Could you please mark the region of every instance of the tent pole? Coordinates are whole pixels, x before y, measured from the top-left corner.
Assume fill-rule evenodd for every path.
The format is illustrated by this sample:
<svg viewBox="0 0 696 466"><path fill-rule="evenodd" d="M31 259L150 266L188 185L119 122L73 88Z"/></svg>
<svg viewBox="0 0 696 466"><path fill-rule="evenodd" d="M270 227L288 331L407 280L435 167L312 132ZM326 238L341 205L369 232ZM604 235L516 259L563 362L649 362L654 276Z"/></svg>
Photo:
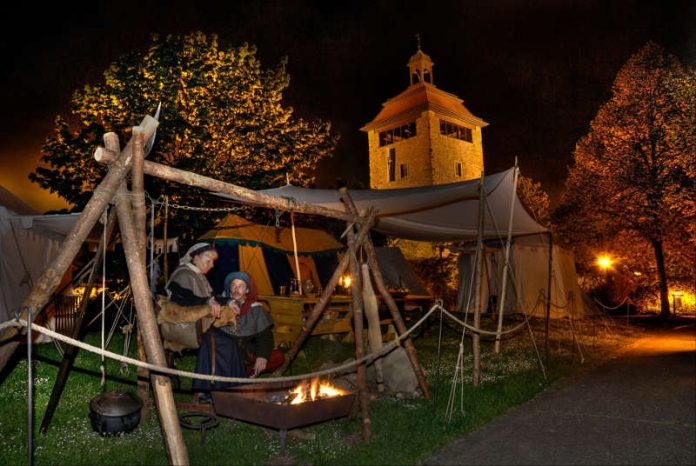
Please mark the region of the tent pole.
<svg viewBox="0 0 696 466"><path fill-rule="evenodd" d="M310 335L321 315L324 309L328 304L341 276L349 264L350 255L355 253L349 243L349 249L343 257L323 291L321 296L314 306L311 314L303 324L301 331L292 347L285 356L285 362L277 369L273 373L274 377L281 376L295 358L306 338ZM361 227L357 235L356 244L362 243L373 223L377 211L371 208L363 219Z"/></svg>
<svg viewBox="0 0 696 466"><path fill-rule="evenodd" d="M294 263L295 261L296 274L298 282L298 291L301 296L303 293L302 279L301 274L298 255L298 251L297 244L294 217L294 212L290 212L291 226L291 231L293 243Z"/></svg>
<svg viewBox="0 0 696 466"><path fill-rule="evenodd" d="M551 232L549 232L549 250L548 271L547 282L546 305L545 344L545 350L546 368L549 369L549 338L550 322L551 292L553 249L553 237Z"/></svg>
<svg viewBox="0 0 696 466"><path fill-rule="evenodd" d="M390 311L393 320L397 330L400 335L407 331L406 326L396 304L391 295L388 291L384 281L373 244L368 236L364 243L364 247L367 254L368 260L376 286ZM404 339L404 347L415 374L419 383L420 388L425 398L430 399L431 396L425 375L418 361L415 347L410 337ZM339 190L342 199L355 215L357 215L357 209L345 187Z"/></svg>
<svg viewBox="0 0 696 466"><path fill-rule="evenodd" d="M484 250L483 237L485 206L486 199L484 181L486 180L482 171L479 186L479 209L477 249L479 253L477 257L476 270L476 290L478 298L477 306L475 308L473 325L476 329L480 329L480 321L482 306L483 259L485 251ZM472 384L476 387L480 386L481 378L481 358L480 333L473 331L472 338L473 365Z"/></svg>
<svg viewBox="0 0 696 466"><path fill-rule="evenodd" d="M515 158L515 163L513 179L513 187L509 215L509 220L507 240L505 252L503 276L501 295L498 305L498 317L496 337L494 348L494 352L499 355L501 347L501 339L503 319L504 309L506 296L511 244L512 228L516 195L516 190L519 170L517 164L517 158Z"/></svg>

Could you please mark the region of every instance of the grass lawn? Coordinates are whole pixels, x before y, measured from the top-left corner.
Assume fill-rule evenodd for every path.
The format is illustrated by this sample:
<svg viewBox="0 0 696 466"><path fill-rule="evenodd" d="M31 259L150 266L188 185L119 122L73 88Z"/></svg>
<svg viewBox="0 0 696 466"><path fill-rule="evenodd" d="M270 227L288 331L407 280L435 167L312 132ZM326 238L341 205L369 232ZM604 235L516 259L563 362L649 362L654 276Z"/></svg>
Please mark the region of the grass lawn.
<svg viewBox="0 0 696 466"><path fill-rule="evenodd" d="M426 372L433 398L402 399L391 395L376 397L371 404L373 439L367 443L361 441L361 419L342 419L301 428L301 436L288 435L286 455L280 456L279 432L221 417L218 426L203 435L198 431L183 429L191 464L415 464L429 457L440 447L521 403L532 398L551 384L582 366L567 325L560 322L551 325L548 379L543 376L527 329L503 341L503 354L494 354L492 341L482 341L482 384L477 389L471 385L471 339L464 340L464 393L457 392L457 409L449 423L446 412L461 336L460 330L444 326L438 363L438 330L434 321L428 332L414 340L419 358ZM52 343L34 346L34 464L51 464L167 464L167 459L156 414L130 434L113 437L103 437L93 432L88 416L90 400L100 392L100 357L80 350L48 432L40 435L38 431L58 370L60 357ZM20 347L0 378L0 464L28 464L27 444L27 361L24 347ZM584 366L601 361L611 352L631 340L634 331L615 325L607 326L602 323L580 325ZM354 346L312 336L291 369L294 374L308 372L327 361L342 362L353 355ZM107 360L106 390L121 389L136 391L135 369ZM545 359L544 322L534 322L540 356ZM190 380L183 380L181 389L175 393L176 400L191 401ZM196 357L192 354L178 359L178 369L193 370ZM118 353L123 345L123 336L116 336L109 349ZM90 332L86 341L99 347L100 335ZM128 355L135 357L135 349L132 344ZM463 414L458 404L461 398L463 402Z"/></svg>

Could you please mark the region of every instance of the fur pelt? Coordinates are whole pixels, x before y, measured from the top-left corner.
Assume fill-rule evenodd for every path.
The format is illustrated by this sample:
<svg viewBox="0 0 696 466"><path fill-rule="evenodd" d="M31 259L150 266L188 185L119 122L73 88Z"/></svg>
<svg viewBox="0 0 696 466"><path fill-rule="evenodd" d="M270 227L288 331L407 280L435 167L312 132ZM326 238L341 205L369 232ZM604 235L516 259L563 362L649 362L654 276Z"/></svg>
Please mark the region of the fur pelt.
<svg viewBox="0 0 696 466"><path fill-rule="evenodd" d="M158 296L158 304L160 308L157 318L158 324L166 323L175 323L194 322L206 317L211 317L211 308L209 304L192 306L181 306L162 296ZM221 327L229 325L235 328L237 324L235 315L230 307L226 306L221 306L221 314L219 318L211 322L216 327ZM210 323L205 330L210 327Z"/></svg>
<svg viewBox="0 0 696 466"><path fill-rule="evenodd" d="M211 326L220 327L229 325L236 329L237 324L236 317L230 307L221 305L221 316L217 319L212 318L210 305L182 306L177 304L162 296L158 296L157 305L157 319L163 338L164 348L176 352L180 352L185 349L197 349L200 345L198 332L205 333ZM200 327L196 324L200 320Z"/></svg>

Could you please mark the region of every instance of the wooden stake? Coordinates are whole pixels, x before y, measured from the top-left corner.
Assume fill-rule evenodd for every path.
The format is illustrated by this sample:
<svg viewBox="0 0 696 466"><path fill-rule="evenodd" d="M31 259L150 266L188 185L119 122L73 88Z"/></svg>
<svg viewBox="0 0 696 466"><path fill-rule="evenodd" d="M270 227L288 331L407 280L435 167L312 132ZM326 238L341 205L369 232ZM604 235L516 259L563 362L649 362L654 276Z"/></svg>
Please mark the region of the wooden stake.
<svg viewBox="0 0 696 466"><path fill-rule="evenodd" d="M365 249L372 274L376 286L384 301L389 309L397 331L401 335L405 333L407 329L397 305L388 291L384 281L373 244L368 236L363 244ZM431 396L425 375L418 361L416 349L409 336L403 342L406 352L415 374L422 392L425 398L430 399ZM353 213L357 215L357 209L350 196L346 188L340 188L340 194L343 200Z"/></svg>
<svg viewBox="0 0 696 466"><path fill-rule="evenodd" d="M349 264L350 244L349 249L343 257L323 291L322 295L315 305L310 315L303 325L302 330L292 347L285 356L285 361L282 366L275 370L272 374L276 377L282 375L292 362L296 356L306 339L311 333L320 318L323 311L328 304L341 276ZM376 215L376 211L371 209L362 220L362 225L355 242L358 244L363 240L374 221Z"/></svg>

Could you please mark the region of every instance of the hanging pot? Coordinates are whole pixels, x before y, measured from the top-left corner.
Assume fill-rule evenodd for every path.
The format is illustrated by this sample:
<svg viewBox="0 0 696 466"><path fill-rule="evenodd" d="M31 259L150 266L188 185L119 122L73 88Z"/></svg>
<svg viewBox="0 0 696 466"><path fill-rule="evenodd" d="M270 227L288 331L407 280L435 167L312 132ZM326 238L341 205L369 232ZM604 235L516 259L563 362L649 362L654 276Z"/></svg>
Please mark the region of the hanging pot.
<svg viewBox="0 0 696 466"><path fill-rule="evenodd" d="M119 390L113 390L101 394L94 397L90 402L90 419L93 429L98 433L102 435L111 435L131 432L138 426L140 419L140 414L143 403L139 397L132 393Z"/></svg>

